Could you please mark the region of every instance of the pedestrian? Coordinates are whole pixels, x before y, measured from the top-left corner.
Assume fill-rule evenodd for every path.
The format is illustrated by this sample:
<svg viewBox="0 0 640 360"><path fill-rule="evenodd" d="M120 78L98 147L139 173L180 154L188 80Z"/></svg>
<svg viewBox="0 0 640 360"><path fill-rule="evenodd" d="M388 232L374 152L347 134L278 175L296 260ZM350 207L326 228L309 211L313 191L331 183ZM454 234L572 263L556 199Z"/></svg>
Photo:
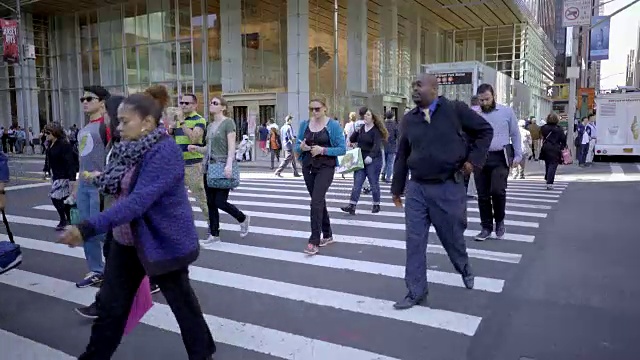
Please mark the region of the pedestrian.
<svg viewBox="0 0 640 360"><path fill-rule="evenodd" d="M333 180L337 163L337 157L345 154L346 148L343 130L338 121L327 116L326 100L319 98L310 100L309 107L312 116L309 120L305 120L300 123L295 149L300 155L299 160L302 165L303 175L307 189L311 197L310 210L310 220L311 234L304 252L310 255L317 254L320 246L325 246L333 242L333 238L329 215L326 205L326 194Z"/></svg>
<svg viewBox="0 0 640 360"><path fill-rule="evenodd" d="M208 213L209 227L209 235L207 239L200 242L201 247L208 247L220 241L220 222L219 209L232 216L240 225L240 234L242 238L249 234L250 218L228 201L230 188L221 188L208 184L208 171L211 163L224 163L224 174L218 175L230 179L233 177L233 167L238 165L236 161L236 128L235 121L227 116L227 101L221 97L214 97L209 104L210 118L210 123L207 128L206 139L206 146L189 145L188 150L194 152L198 152L205 155L203 163L203 177Z"/></svg>
<svg viewBox="0 0 640 360"><path fill-rule="evenodd" d="M541 127L541 135L543 139L540 155L540 160L545 161L545 174L544 178L546 182L548 190L552 190L558 165L562 162L562 150L567 147L567 137L563 130L558 124L560 119L558 115L554 113L550 113L547 117L546 124Z"/></svg>
<svg viewBox="0 0 640 360"><path fill-rule="evenodd" d="M292 126L292 122L293 118L290 114L285 119L285 124L281 127L280 131L281 137L281 142L284 148L284 158L275 172L274 175L280 177L283 170L290 164L291 164L294 173L294 177L299 177L301 176L298 172L295 156L293 150L294 145L296 140Z"/></svg>
<svg viewBox="0 0 640 360"><path fill-rule="evenodd" d="M57 122L47 123L45 130L45 134L50 144L46 151L45 164L44 173L52 173L52 185L49 194L53 205L58 213L60 221L56 227L57 231L64 230L71 220L70 213L71 207L65 202L71 193L71 183L76 181L76 174L73 157L74 157L73 149L68 141L63 127Z"/></svg>
<svg viewBox="0 0 640 360"><path fill-rule="evenodd" d="M96 302L98 306L98 318L93 322L89 344L78 360L111 359L121 341L134 297L145 275L158 284L180 327L189 359L210 359L216 348L211 334L188 276L188 266L196 260L199 254L198 237L184 181L184 163L181 149L159 125L162 110L153 98L144 94L135 94L126 98L118 110L118 117L122 120L120 127L123 141L114 148L108 165L103 173L92 179L102 192L117 196L118 200L112 207L85 220L77 226L70 227L61 237L59 242L72 246L80 246L84 240L114 229L114 241L111 246L103 282Z"/></svg>
<svg viewBox="0 0 640 360"><path fill-rule="evenodd" d="M270 169L273 170L275 169L275 164L280 162L280 151L282 147L281 138L277 127L271 127L269 131L268 145L269 151L271 155L271 165Z"/></svg>
<svg viewBox="0 0 640 360"><path fill-rule="evenodd" d="M110 132L104 121L105 101L110 97L110 93L104 88L100 86L90 86L85 88L81 100L84 112L89 116L89 123L78 132L79 173L99 171L103 172L106 158L106 146L110 140ZM101 211L103 204L98 188L89 180L81 176L77 181L71 197L67 202L75 200L80 220L85 220L97 215ZM76 287L83 288L100 284L103 278L104 264L102 250L102 244L104 240L104 234L100 233L93 237L84 239L83 245L89 271L84 278L76 283Z"/></svg>
<svg viewBox="0 0 640 360"><path fill-rule="evenodd" d="M511 107L496 103L493 86L489 84L481 84L478 88L477 93L480 103L480 115L493 127L493 136L485 164L481 171L474 172L474 178L477 190L479 208L482 230L474 237L478 241L483 241L489 238L493 231L495 222L495 234L497 239L502 239L506 231L504 222L505 216L507 183L511 166L522 161L522 151L518 121Z"/></svg>
<svg viewBox="0 0 640 360"><path fill-rule="evenodd" d="M469 263L464 236L464 216L467 202L464 184L464 175L483 167L493 132L489 124L462 102L449 100L443 96L438 97L438 79L433 75L421 74L413 84L413 100L417 107L405 114L400 124L400 137L391 188L392 198L396 206L402 206L401 198L406 186L405 229L406 250L405 281L409 293L393 306L397 309L407 309L419 304L426 299L428 293L426 256L430 226L433 226L455 269L460 274L465 287L472 290L474 283L474 277ZM473 144L469 153L463 133ZM411 178L407 183L407 176L410 171Z"/></svg>
<svg viewBox="0 0 640 360"><path fill-rule="evenodd" d="M518 125L520 133L521 147L523 153L520 163L515 163L514 161L512 172L513 179L525 179L524 173L527 161L532 158L532 137L530 132L525 129L526 124L526 120L519 120Z"/></svg>
<svg viewBox="0 0 640 360"><path fill-rule="evenodd" d="M594 154L594 150L597 139L596 125L595 120L595 115L593 114L589 116L587 126L586 124L585 132L588 134L589 140L585 161L585 166L590 166L593 164Z"/></svg>
<svg viewBox="0 0 640 360"><path fill-rule="evenodd" d="M361 107L359 112L364 121L363 125L359 127L352 134L349 139L350 143L355 144L360 150L364 165L364 168L354 171L354 181L348 205L341 208L342 211L355 216L356 207L360 197L365 180L368 180L372 195L373 200L373 204L371 212L375 214L380 211L380 175L383 163L383 158L382 154L383 144L387 139L389 135L386 128L381 120L366 107Z"/></svg>
<svg viewBox="0 0 640 360"><path fill-rule="evenodd" d="M385 122L384 124L388 133L388 137L384 145L384 165L381 178L387 183L390 183L393 171L393 165L395 160L397 145L397 141L399 136L398 129L398 121L393 112L389 110L385 114Z"/></svg>

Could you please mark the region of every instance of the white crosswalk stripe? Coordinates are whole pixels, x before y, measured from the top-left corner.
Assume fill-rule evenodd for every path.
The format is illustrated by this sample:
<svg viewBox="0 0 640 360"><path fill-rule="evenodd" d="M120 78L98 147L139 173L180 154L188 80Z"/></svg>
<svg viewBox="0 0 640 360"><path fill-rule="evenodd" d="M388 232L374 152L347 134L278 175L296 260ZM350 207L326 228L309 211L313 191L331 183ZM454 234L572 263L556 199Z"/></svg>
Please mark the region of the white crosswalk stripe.
<svg viewBox="0 0 640 360"><path fill-rule="evenodd" d="M309 236L309 197L302 178L284 178L250 174L244 177L240 187L230 193L229 200L251 218L251 234L243 239L239 237L239 225L229 215L221 214L221 242L203 249L200 258L190 269L190 277L201 300L206 319L217 342L235 348L247 358L256 353L275 359L402 359L415 357L416 350L401 344L384 344L375 339L374 332L411 330L412 336L424 336L420 347L438 347L442 336L458 336L461 341L475 334L488 310L487 304L500 297L506 283L533 242L540 227L552 214L568 184L557 184L554 190L546 190L540 181L510 181L505 223L508 231L503 241L473 242L472 238L480 229L477 202L469 200L469 228L465 233L470 260L476 275L474 291L465 289L460 276L454 271L432 228L428 250L428 276L431 293L443 294L433 302L404 311L393 310L392 303L401 298L404 291L404 213L390 202L389 185L381 184L382 212L371 215L371 195L361 195L357 216L348 216L339 209L348 203L352 180L336 177L326 197L336 243L322 249L320 254L309 258L301 252ZM58 223L54 207L45 201L47 189L42 187L42 201L28 206L28 210L12 212L7 217L24 252L24 264L19 268L0 276L0 294L25 291L65 305L69 313L63 316L74 318L73 307L92 303L97 289L77 289L71 279L77 279L82 273L62 274L55 264L70 264L69 269L84 269L84 254L82 248L71 248L56 244L53 229ZM32 333L13 333L13 328L6 329L0 316L0 349L5 344L26 359L71 359L78 355L72 348L57 344L55 335L49 334L47 344L39 343ZM166 332L177 348L182 347L177 324L168 306L154 297L154 306L131 336L148 328ZM197 228L203 238L208 227L199 204L190 194ZM216 301L234 305L242 310L214 307ZM115 359L134 359L133 354L117 353ZM76 350L83 347L87 336L80 336ZM360 335L353 334L353 329L359 329Z"/></svg>

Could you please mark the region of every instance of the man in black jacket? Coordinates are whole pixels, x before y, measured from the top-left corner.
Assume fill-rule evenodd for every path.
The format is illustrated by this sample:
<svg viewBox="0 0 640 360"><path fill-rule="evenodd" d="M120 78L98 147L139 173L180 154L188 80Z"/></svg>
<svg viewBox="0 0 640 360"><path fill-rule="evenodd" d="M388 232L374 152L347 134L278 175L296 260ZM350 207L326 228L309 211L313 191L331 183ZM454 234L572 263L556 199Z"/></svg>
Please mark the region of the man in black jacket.
<svg viewBox="0 0 640 360"><path fill-rule="evenodd" d="M405 280L409 293L393 306L397 309L408 309L422 302L427 297L426 254L429 230L432 223L455 269L461 274L464 286L471 290L474 285L474 278L469 264L464 237L466 200L464 176L478 170L483 166L493 134L492 126L462 102L448 100L444 97L438 97L438 81L433 75L421 74L413 84L413 99L417 106L405 115L400 125L400 134L391 189L395 206L402 206L401 196L407 184L405 214L406 254ZM407 175L410 170L411 178L407 183Z"/></svg>

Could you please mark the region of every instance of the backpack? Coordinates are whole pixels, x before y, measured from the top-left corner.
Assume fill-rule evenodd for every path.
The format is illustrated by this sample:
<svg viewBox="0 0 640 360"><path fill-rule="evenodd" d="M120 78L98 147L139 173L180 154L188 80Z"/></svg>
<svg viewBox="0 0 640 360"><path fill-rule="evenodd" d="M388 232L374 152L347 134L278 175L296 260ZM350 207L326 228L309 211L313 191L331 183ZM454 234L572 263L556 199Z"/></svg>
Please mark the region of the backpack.
<svg viewBox="0 0 640 360"><path fill-rule="evenodd" d="M586 126L578 126L576 139L575 137L574 141L574 145L579 148L582 144L582 140L584 133L586 130Z"/></svg>

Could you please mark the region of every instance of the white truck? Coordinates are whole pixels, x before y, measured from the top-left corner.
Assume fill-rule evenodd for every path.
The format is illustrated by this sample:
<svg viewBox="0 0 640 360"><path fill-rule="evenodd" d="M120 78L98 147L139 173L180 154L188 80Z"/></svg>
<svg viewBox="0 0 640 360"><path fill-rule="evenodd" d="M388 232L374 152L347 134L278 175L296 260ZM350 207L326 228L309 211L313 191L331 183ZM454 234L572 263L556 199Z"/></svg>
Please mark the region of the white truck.
<svg viewBox="0 0 640 360"><path fill-rule="evenodd" d="M594 150L596 156L616 156L620 155L631 156L640 156L640 92L629 92L625 93L617 93L605 94L597 96L595 100L596 106L596 144Z"/></svg>

